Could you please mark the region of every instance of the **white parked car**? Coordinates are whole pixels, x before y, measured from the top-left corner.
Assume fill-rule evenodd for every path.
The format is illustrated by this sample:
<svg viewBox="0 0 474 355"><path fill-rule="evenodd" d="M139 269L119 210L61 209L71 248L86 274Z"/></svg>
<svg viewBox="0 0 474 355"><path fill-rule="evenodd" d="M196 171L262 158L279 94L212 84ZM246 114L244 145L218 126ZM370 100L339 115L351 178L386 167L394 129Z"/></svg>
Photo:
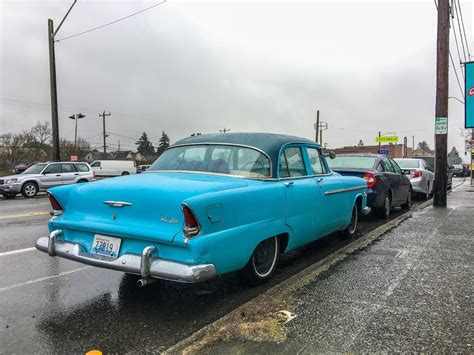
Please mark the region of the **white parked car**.
<svg viewBox="0 0 474 355"><path fill-rule="evenodd" d="M434 177L435 175L432 169L425 160L421 159L398 158L393 160L397 161L396 162L406 175L409 175L410 181L412 185L412 191L421 195L425 199L429 198L432 192L434 181Z"/></svg>
<svg viewBox="0 0 474 355"><path fill-rule="evenodd" d="M97 177L111 177L116 176L136 174L137 173L137 169L135 161L129 160L95 160L91 165L91 167Z"/></svg>

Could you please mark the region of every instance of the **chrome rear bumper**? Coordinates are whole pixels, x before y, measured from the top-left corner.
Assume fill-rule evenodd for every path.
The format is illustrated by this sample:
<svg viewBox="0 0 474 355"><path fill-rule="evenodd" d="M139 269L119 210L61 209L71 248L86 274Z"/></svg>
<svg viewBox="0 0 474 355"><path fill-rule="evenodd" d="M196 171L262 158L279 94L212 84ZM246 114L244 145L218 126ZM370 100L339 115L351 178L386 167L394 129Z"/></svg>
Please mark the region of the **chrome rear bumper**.
<svg viewBox="0 0 474 355"><path fill-rule="evenodd" d="M213 277L217 274L213 264L189 265L172 261L160 259L152 254L156 251L154 246L145 247L141 255L135 254L125 254L115 259L94 254L88 253L80 244L61 241L57 241L57 236L63 233L59 230L51 232L49 237L40 237L36 243L36 248L41 251L47 253L51 256L57 256L90 265L124 272L133 274L140 275L144 278L152 277L179 282L192 283L204 281Z"/></svg>

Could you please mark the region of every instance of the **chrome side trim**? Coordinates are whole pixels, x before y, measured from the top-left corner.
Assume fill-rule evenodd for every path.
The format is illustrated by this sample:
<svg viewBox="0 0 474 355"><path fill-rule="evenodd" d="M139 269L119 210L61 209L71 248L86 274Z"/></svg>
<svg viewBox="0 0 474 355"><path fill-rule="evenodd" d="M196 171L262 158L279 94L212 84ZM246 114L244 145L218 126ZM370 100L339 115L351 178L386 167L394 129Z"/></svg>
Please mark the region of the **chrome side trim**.
<svg viewBox="0 0 474 355"><path fill-rule="evenodd" d="M116 259L88 253L80 244L61 241L55 241L53 248L56 256L94 266L115 270L132 274L141 275L141 268L143 255L146 249L140 254L124 254ZM161 259L155 256L149 256L146 260L149 265L149 272L151 277L186 283L192 283L204 281L214 277L216 274L216 267L212 264L206 264L190 265L173 261ZM40 237L36 243L36 247L39 251L48 252L49 240L51 239L47 237Z"/></svg>
<svg viewBox="0 0 474 355"><path fill-rule="evenodd" d="M132 206L132 203L121 201L103 201L103 203L112 207L117 207Z"/></svg>
<svg viewBox="0 0 474 355"><path fill-rule="evenodd" d="M368 187L366 186L357 186L355 187L345 188L333 190L327 191L326 190L325 195L328 195L340 193L352 191L363 189L365 189Z"/></svg>

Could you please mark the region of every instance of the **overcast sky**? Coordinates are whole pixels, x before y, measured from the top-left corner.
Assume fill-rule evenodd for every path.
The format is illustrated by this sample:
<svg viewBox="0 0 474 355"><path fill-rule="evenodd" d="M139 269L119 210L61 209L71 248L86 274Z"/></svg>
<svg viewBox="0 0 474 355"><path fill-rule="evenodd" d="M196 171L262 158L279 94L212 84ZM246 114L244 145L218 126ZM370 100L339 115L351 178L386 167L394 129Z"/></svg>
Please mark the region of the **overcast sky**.
<svg viewBox="0 0 474 355"><path fill-rule="evenodd" d="M287 133L314 139L314 124L317 108L330 128L323 134L330 147L356 144L361 138L366 145L375 143L376 133L394 131L401 138L415 136L415 143L425 139L433 148L436 50L436 11L433 1L365 2L354 1L272 2L188 2L168 0L165 4L105 28L56 43L57 75L61 138L74 139L74 122L67 116L80 112L88 116L79 122L79 135L88 139L94 147L101 144L102 119L97 115L104 110L113 113L107 120L110 148L115 149L120 139L121 149L130 149L144 130L156 144L164 129L173 141L195 132L216 132L226 127L233 131L262 131ZM50 108L47 33L47 19L52 18L57 26L73 0L43 1L1 0L0 134L28 129L38 121L51 121ZM105 1L79 0L56 37L58 39L98 26L150 6L159 1ZM463 106L455 100L449 100L449 148L454 145L464 152L463 138L459 135L464 123ZM461 1L470 49L474 52L472 29L473 7L471 1ZM451 67L450 96L462 97ZM451 49L457 63L456 48L452 37Z"/></svg>

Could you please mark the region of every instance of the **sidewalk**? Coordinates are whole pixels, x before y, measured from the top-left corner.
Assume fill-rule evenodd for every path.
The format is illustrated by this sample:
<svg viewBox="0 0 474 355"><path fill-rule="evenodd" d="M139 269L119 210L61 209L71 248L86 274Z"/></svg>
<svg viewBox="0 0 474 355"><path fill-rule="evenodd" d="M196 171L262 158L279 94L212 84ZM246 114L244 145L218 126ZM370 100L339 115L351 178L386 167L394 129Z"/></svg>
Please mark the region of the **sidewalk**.
<svg viewBox="0 0 474 355"><path fill-rule="evenodd" d="M298 316L286 325L286 340L278 342L258 342L234 338L215 342L203 351L211 353L287 353L411 351L422 352L472 352L474 339L474 285L473 281L474 265L474 188L466 182L448 195L448 208L427 207L384 235L379 241L359 252L351 255L291 295L292 300L287 303L297 305L290 310Z"/></svg>

